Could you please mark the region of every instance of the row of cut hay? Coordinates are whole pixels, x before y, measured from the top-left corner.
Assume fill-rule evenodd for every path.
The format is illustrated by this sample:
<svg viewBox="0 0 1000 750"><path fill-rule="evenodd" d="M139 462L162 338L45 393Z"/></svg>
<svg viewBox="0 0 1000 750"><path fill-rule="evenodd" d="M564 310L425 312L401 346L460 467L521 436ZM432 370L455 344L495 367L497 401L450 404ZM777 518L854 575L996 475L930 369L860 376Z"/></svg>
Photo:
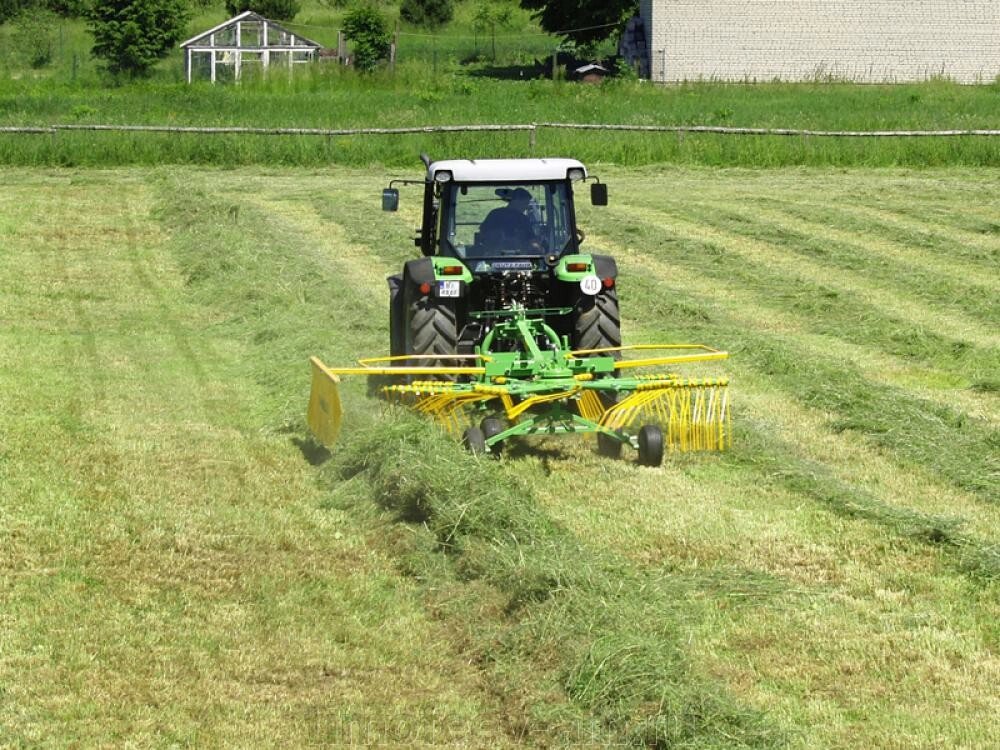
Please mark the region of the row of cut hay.
<svg viewBox="0 0 1000 750"><path fill-rule="evenodd" d="M703 337L729 349L742 364L766 375L793 396L816 408L828 410L837 415L840 429L856 430L878 444L895 451L905 460L933 467L961 487L979 494L987 503L996 500L994 480L982 470L993 454L994 435L989 426L948 407L925 402L900 389L870 383L850 364L815 351L802 351L795 341L773 336L763 330L741 327L724 312L699 326ZM650 279L668 279L674 256L659 259L642 258L639 263L649 272L632 278L629 282L653 298L665 296ZM828 335L843 337L846 341L880 345L880 341L865 337L866 330L851 320L845 320L842 328L823 322L817 331ZM698 267L721 283L742 282L739 272L728 282L712 266L710 258ZM793 313L810 316L816 314L814 304L806 310L791 308ZM873 313L871 326L878 333L880 322ZM918 337L917 356L928 344ZM952 356L946 348L941 356ZM915 356L904 350L898 354Z"/></svg>
<svg viewBox="0 0 1000 750"><path fill-rule="evenodd" d="M644 576L616 557L590 548L545 515L530 487L493 460L470 456L452 441L409 414L389 412L364 432L354 434L336 458L339 475L344 479L363 477L377 501L398 517L426 528L422 554L408 556L409 571L423 579L443 576L440 586L454 578L489 587L504 613L501 627L488 639L472 634L470 648L497 682L494 688L505 692L526 689L524 718L529 737L558 737L559 743L622 744L629 746L770 747L781 743L780 735L760 714L737 705L685 660L679 615L680 599L668 580ZM442 575L439 563L441 553L452 563ZM533 680L509 670L534 669Z"/></svg>
<svg viewBox="0 0 1000 750"><path fill-rule="evenodd" d="M976 267L957 272L940 258L912 252L908 246L867 233L860 235L816 222L809 222L755 205L725 206L705 201L651 201L647 198L638 202L646 208L659 208L669 205L672 219L677 211L713 233L706 240L724 240L730 246L753 242L757 253L775 248L789 264L814 266L818 270L815 281L828 284L835 280L919 323L941 330L975 330L979 324L1000 324L1000 308L992 299L994 279ZM920 308L921 315L914 318L913 307ZM940 320L925 318L929 314L942 316ZM953 322L946 316L958 312ZM963 315L975 320L963 320Z"/></svg>
<svg viewBox="0 0 1000 750"><path fill-rule="evenodd" d="M830 269L826 264L812 260L805 262L793 252L787 252L785 243L758 239L754 226L737 232L701 222L684 208L634 208L630 206L611 208L619 226L630 220L641 222L657 256L686 264L718 279L739 281L743 287L780 309L787 309L811 321L817 331L848 336L859 343L873 344L893 354L921 359L938 367L970 373L972 378L984 377L1000 364L1000 352L988 348L991 341L984 341L980 323L949 311L928 310L926 306L873 281L860 269L852 272Z"/></svg>
<svg viewBox="0 0 1000 750"><path fill-rule="evenodd" d="M841 434L849 443L865 437L859 450L876 451L875 445L888 448L893 459L921 472L926 471L970 496L964 511L977 518L976 501L989 503L993 496L989 474L985 470L992 454L990 432L959 412L919 399L902 389L879 384L796 337L778 336L740 323L739 319L721 311L711 296L696 296L670 282L667 267L638 258L637 276L622 280L632 287L632 303L642 305L644 299L671 300L668 306L640 324L647 331L670 319L688 303L698 309L697 320L674 321L659 329L660 338L676 324L700 331L702 338L732 349L735 382L741 384L740 369L780 400L791 398L824 417L826 428ZM736 447L730 458L751 474L798 492L807 492L839 512L876 521L903 536L920 538L957 553L956 561L977 577L995 578L999 570L994 543L967 535L955 511L923 513L912 508L920 501L907 497L882 498L852 481L838 479L839 468L826 466L832 457L810 460L795 446L801 426L793 420L783 423L779 414L761 415L759 424L747 410L740 410L737 398ZM767 434L783 424L785 438ZM886 492L879 479L873 486L878 494ZM666 281L649 282L658 276ZM850 478L850 467L842 467Z"/></svg>
<svg viewBox="0 0 1000 750"><path fill-rule="evenodd" d="M955 196L941 194L914 204L923 215L919 220L909 217L904 206L891 204L886 198L880 199L881 209L875 209L868 205L857 205L803 196L794 202L769 196L747 202L767 217L769 209L780 216L779 222L789 222L805 231L829 232L831 237L848 241L862 233L866 242L872 242L876 251L890 257L910 261L932 272L975 283L992 280L988 270L1000 257L1000 222L971 214L963 216L960 209L945 216L935 215L940 205L952 205ZM971 196L962 196L966 200L977 200Z"/></svg>

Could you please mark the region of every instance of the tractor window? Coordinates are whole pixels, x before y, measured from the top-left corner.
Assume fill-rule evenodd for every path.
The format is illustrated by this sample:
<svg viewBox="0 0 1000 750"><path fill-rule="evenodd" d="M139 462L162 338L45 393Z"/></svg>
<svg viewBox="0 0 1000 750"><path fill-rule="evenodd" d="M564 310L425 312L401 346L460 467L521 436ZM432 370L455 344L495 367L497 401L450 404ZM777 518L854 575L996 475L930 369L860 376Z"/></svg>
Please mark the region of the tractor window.
<svg viewBox="0 0 1000 750"><path fill-rule="evenodd" d="M482 184L451 185L443 201L441 223L442 252L464 258L486 258L504 256L535 256L562 252L571 238L570 217L568 207L567 187L565 183L483 185Z"/></svg>

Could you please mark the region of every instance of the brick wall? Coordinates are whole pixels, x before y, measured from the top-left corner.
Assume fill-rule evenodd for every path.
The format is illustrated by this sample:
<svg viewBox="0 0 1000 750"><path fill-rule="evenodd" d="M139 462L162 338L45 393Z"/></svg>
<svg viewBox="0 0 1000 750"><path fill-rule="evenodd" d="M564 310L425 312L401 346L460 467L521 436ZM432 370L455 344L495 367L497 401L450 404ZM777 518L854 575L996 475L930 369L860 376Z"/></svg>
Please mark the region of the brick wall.
<svg viewBox="0 0 1000 750"><path fill-rule="evenodd" d="M747 81L794 80L846 80L877 83L922 80L940 75L965 83L991 83L1000 73L1000 0L641 0L640 11L645 22L651 79L668 82L704 79Z"/></svg>

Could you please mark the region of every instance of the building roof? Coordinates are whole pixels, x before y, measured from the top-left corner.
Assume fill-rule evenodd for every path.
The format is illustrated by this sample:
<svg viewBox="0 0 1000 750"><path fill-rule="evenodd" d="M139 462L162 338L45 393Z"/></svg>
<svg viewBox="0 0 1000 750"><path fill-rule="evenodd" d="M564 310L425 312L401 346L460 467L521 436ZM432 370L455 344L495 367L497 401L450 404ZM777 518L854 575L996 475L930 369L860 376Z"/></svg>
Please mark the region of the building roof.
<svg viewBox="0 0 1000 750"><path fill-rule="evenodd" d="M586 177L586 170L583 164L575 159L557 158L540 158L538 159L493 159L471 160L449 160L433 162L428 166L428 178L432 180L437 172L445 170L451 172L456 182L510 183L566 179L568 169L581 169Z"/></svg>
<svg viewBox="0 0 1000 750"><path fill-rule="evenodd" d="M277 30L295 38L295 46L306 48L323 48L321 44L289 30L279 23L265 18L256 12L247 10L181 43L180 47L194 46L201 42L207 43L211 36L242 21L254 21L262 23L267 23L270 28Z"/></svg>
<svg viewBox="0 0 1000 750"><path fill-rule="evenodd" d="M583 75L590 73L597 73L606 74L610 71L605 67L599 64L594 63L590 63L574 69L576 74Z"/></svg>

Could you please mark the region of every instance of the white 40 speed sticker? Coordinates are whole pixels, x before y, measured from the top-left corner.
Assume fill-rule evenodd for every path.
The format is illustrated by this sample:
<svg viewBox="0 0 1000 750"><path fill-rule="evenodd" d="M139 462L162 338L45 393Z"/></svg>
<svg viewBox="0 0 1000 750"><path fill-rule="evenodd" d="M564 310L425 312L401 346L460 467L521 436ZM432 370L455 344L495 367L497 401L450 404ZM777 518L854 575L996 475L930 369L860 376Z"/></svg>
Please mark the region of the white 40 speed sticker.
<svg viewBox="0 0 1000 750"><path fill-rule="evenodd" d="M595 275L589 275L580 280L580 288L583 293L591 296L596 295L601 291L602 284L599 278Z"/></svg>

